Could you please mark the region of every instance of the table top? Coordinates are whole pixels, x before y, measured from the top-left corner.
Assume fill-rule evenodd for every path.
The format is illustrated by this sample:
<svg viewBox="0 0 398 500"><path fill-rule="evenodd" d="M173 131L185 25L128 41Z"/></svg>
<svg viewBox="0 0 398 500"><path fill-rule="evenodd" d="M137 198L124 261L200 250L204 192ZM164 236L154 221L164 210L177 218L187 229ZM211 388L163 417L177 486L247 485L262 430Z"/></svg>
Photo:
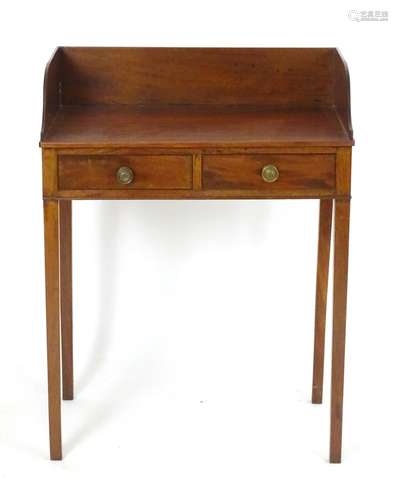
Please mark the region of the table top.
<svg viewBox="0 0 398 500"><path fill-rule="evenodd" d="M96 106L66 106L59 109L42 140L42 146L66 148L71 147L99 147L103 146L130 147L237 147L248 146L253 147L284 146L343 146L352 145L352 141L334 109L294 110L271 110L249 107L196 107L188 106L142 107L122 105L98 105Z"/></svg>

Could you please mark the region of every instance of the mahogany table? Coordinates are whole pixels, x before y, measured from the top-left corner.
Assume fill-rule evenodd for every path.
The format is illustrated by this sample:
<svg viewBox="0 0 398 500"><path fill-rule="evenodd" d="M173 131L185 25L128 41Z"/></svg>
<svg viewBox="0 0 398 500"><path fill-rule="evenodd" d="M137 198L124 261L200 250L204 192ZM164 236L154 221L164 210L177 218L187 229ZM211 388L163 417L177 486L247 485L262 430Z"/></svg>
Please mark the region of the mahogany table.
<svg viewBox="0 0 398 500"><path fill-rule="evenodd" d="M62 48L56 50L46 68L44 84L44 105L41 138L43 174L50 453L52 460L62 459L61 424L61 384L63 400L73 399L72 308L72 253L71 200L100 199L320 199L312 403L322 403L326 304L332 216L334 211L334 268L330 462L341 462L343 391L350 205L351 151L354 142L351 124L349 78L347 66L335 48L217 48Z"/></svg>

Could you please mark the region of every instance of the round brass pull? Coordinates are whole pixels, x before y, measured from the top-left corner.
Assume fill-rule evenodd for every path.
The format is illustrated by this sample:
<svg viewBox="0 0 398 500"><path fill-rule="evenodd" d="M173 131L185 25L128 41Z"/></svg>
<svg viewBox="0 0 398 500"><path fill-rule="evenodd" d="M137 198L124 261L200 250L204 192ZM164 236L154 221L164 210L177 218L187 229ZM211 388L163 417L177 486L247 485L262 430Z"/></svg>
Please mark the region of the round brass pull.
<svg viewBox="0 0 398 500"><path fill-rule="evenodd" d="M279 177L279 172L276 166L270 164L265 166L262 169L262 177L265 182L271 183L276 181Z"/></svg>
<svg viewBox="0 0 398 500"><path fill-rule="evenodd" d="M117 179L120 184L130 184L134 179L134 173L131 168L123 166L124 167L120 167L117 171Z"/></svg>

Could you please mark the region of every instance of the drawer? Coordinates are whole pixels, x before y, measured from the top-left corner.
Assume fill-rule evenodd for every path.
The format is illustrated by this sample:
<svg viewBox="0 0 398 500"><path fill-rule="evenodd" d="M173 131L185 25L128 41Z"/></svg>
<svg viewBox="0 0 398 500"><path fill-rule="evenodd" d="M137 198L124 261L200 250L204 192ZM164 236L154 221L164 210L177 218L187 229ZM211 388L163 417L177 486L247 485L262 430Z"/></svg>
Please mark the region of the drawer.
<svg viewBox="0 0 398 500"><path fill-rule="evenodd" d="M335 190L335 155L331 154L254 154L242 155L238 154L222 155L204 155L202 178L203 189L212 190L219 190L228 189L266 191L274 192L281 191L287 192L308 190L331 193Z"/></svg>
<svg viewBox="0 0 398 500"><path fill-rule="evenodd" d="M58 160L58 186L59 190L130 189L192 189L192 155L95 155L91 156L59 155Z"/></svg>

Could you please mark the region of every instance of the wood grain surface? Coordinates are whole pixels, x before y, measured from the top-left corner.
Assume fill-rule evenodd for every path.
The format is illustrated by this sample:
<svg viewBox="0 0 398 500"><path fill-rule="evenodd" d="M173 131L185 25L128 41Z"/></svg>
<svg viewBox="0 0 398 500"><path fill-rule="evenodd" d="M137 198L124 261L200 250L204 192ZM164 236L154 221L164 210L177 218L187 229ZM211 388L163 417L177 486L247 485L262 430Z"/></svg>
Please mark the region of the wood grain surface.
<svg viewBox="0 0 398 500"><path fill-rule="evenodd" d="M352 141L343 127L335 109L303 110L267 110L263 108L233 107L201 108L189 106L174 107L140 108L129 106L69 106L60 109L50 128L45 132L41 145L45 148L105 147L170 148L250 147L339 146L351 145Z"/></svg>

